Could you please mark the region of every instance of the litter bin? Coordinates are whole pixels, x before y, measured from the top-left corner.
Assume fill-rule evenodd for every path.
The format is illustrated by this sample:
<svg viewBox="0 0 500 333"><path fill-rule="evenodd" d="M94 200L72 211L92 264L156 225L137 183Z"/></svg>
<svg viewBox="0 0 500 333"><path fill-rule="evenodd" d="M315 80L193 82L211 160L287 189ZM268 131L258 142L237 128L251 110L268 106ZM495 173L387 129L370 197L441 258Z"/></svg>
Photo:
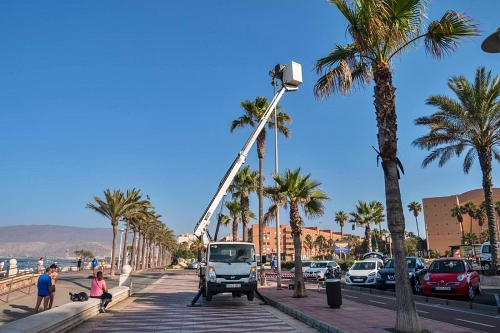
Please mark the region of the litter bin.
<svg viewBox="0 0 500 333"><path fill-rule="evenodd" d="M340 308L341 304L342 304L342 300L340 279L327 279L326 282L326 287L327 301L328 305L332 308Z"/></svg>

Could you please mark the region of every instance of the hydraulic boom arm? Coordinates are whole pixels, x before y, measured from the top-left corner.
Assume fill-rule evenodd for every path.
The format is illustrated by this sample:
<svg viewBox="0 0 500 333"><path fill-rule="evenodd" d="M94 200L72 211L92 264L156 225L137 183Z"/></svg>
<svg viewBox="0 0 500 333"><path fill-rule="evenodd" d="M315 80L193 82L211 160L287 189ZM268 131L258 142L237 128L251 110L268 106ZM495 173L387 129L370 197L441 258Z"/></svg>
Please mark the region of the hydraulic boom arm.
<svg viewBox="0 0 500 333"><path fill-rule="evenodd" d="M282 82L282 86L278 93L274 97L269 106L261 118L258 124L254 129L251 135L222 179L216 193L195 228L194 231L195 236L202 238L202 245L208 244L208 226L210 222L210 218L219 204L242 164L244 164L249 151L263 128L269 120L278 102L286 91L295 91L302 82L302 76L300 64L292 62L286 66L276 65L274 77L279 78Z"/></svg>

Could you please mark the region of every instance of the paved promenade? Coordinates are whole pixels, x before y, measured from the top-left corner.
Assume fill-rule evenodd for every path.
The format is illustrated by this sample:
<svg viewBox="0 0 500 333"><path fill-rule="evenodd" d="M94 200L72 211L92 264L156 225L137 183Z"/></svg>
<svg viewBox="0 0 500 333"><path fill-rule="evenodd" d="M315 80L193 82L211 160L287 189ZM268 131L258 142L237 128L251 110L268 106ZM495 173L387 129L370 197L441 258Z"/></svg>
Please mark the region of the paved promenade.
<svg viewBox="0 0 500 333"><path fill-rule="evenodd" d="M319 331L306 325L268 305L263 306L257 297L250 303L244 296L240 298L225 294L216 295L212 302L206 302L201 296L198 301L199 307L187 307L197 292L196 275L170 271L167 274L146 289L111 309L107 313L98 315L71 331L72 333L129 332L315 332ZM343 298L341 309L331 309L327 304L324 289L320 291L313 285L308 285L308 298L294 299L292 290L285 289L278 291L273 281L268 281L268 286L259 289L264 296L286 308L295 310L295 316L306 318L310 323L323 321L322 332L346 332L381 333L394 326L397 312ZM421 318L424 328L431 332L450 333L478 332L471 329Z"/></svg>

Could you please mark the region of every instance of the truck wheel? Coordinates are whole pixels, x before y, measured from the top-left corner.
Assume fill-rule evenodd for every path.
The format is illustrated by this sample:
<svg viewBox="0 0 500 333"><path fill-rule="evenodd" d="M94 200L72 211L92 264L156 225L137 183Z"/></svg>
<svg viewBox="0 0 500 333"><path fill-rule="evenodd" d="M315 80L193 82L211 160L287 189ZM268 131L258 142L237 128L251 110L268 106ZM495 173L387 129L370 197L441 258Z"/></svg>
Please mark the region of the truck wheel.
<svg viewBox="0 0 500 333"><path fill-rule="evenodd" d="M208 291L206 291L206 301L210 302L211 300L212 302L212 292Z"/></svg>
<svg viewBox="0 0 500 333"><path fill-rule="evenodd" d="M248 291L247 297L248 301L253 301L254 297L254 291L250 291L249 293Z"/></svg>

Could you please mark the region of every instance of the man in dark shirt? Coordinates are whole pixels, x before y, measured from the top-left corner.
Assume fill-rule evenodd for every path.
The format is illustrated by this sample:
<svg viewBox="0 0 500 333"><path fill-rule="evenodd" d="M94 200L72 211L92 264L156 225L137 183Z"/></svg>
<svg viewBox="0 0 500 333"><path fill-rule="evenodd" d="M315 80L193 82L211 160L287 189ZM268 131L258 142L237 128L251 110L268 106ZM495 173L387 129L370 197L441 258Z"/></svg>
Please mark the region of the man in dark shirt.
<svg viewBox="0 0 500 333"><path fill-rule="evenodd" d="M38 279L38 293L37 302L34 310L34 314L37 314L39 308L41 304L42 298L44 302L44 310L48 310L48 304L50 297L52 283L52 279L50 275L48 274L51 269L47 267L44 274L40 275Z"/></svg>

